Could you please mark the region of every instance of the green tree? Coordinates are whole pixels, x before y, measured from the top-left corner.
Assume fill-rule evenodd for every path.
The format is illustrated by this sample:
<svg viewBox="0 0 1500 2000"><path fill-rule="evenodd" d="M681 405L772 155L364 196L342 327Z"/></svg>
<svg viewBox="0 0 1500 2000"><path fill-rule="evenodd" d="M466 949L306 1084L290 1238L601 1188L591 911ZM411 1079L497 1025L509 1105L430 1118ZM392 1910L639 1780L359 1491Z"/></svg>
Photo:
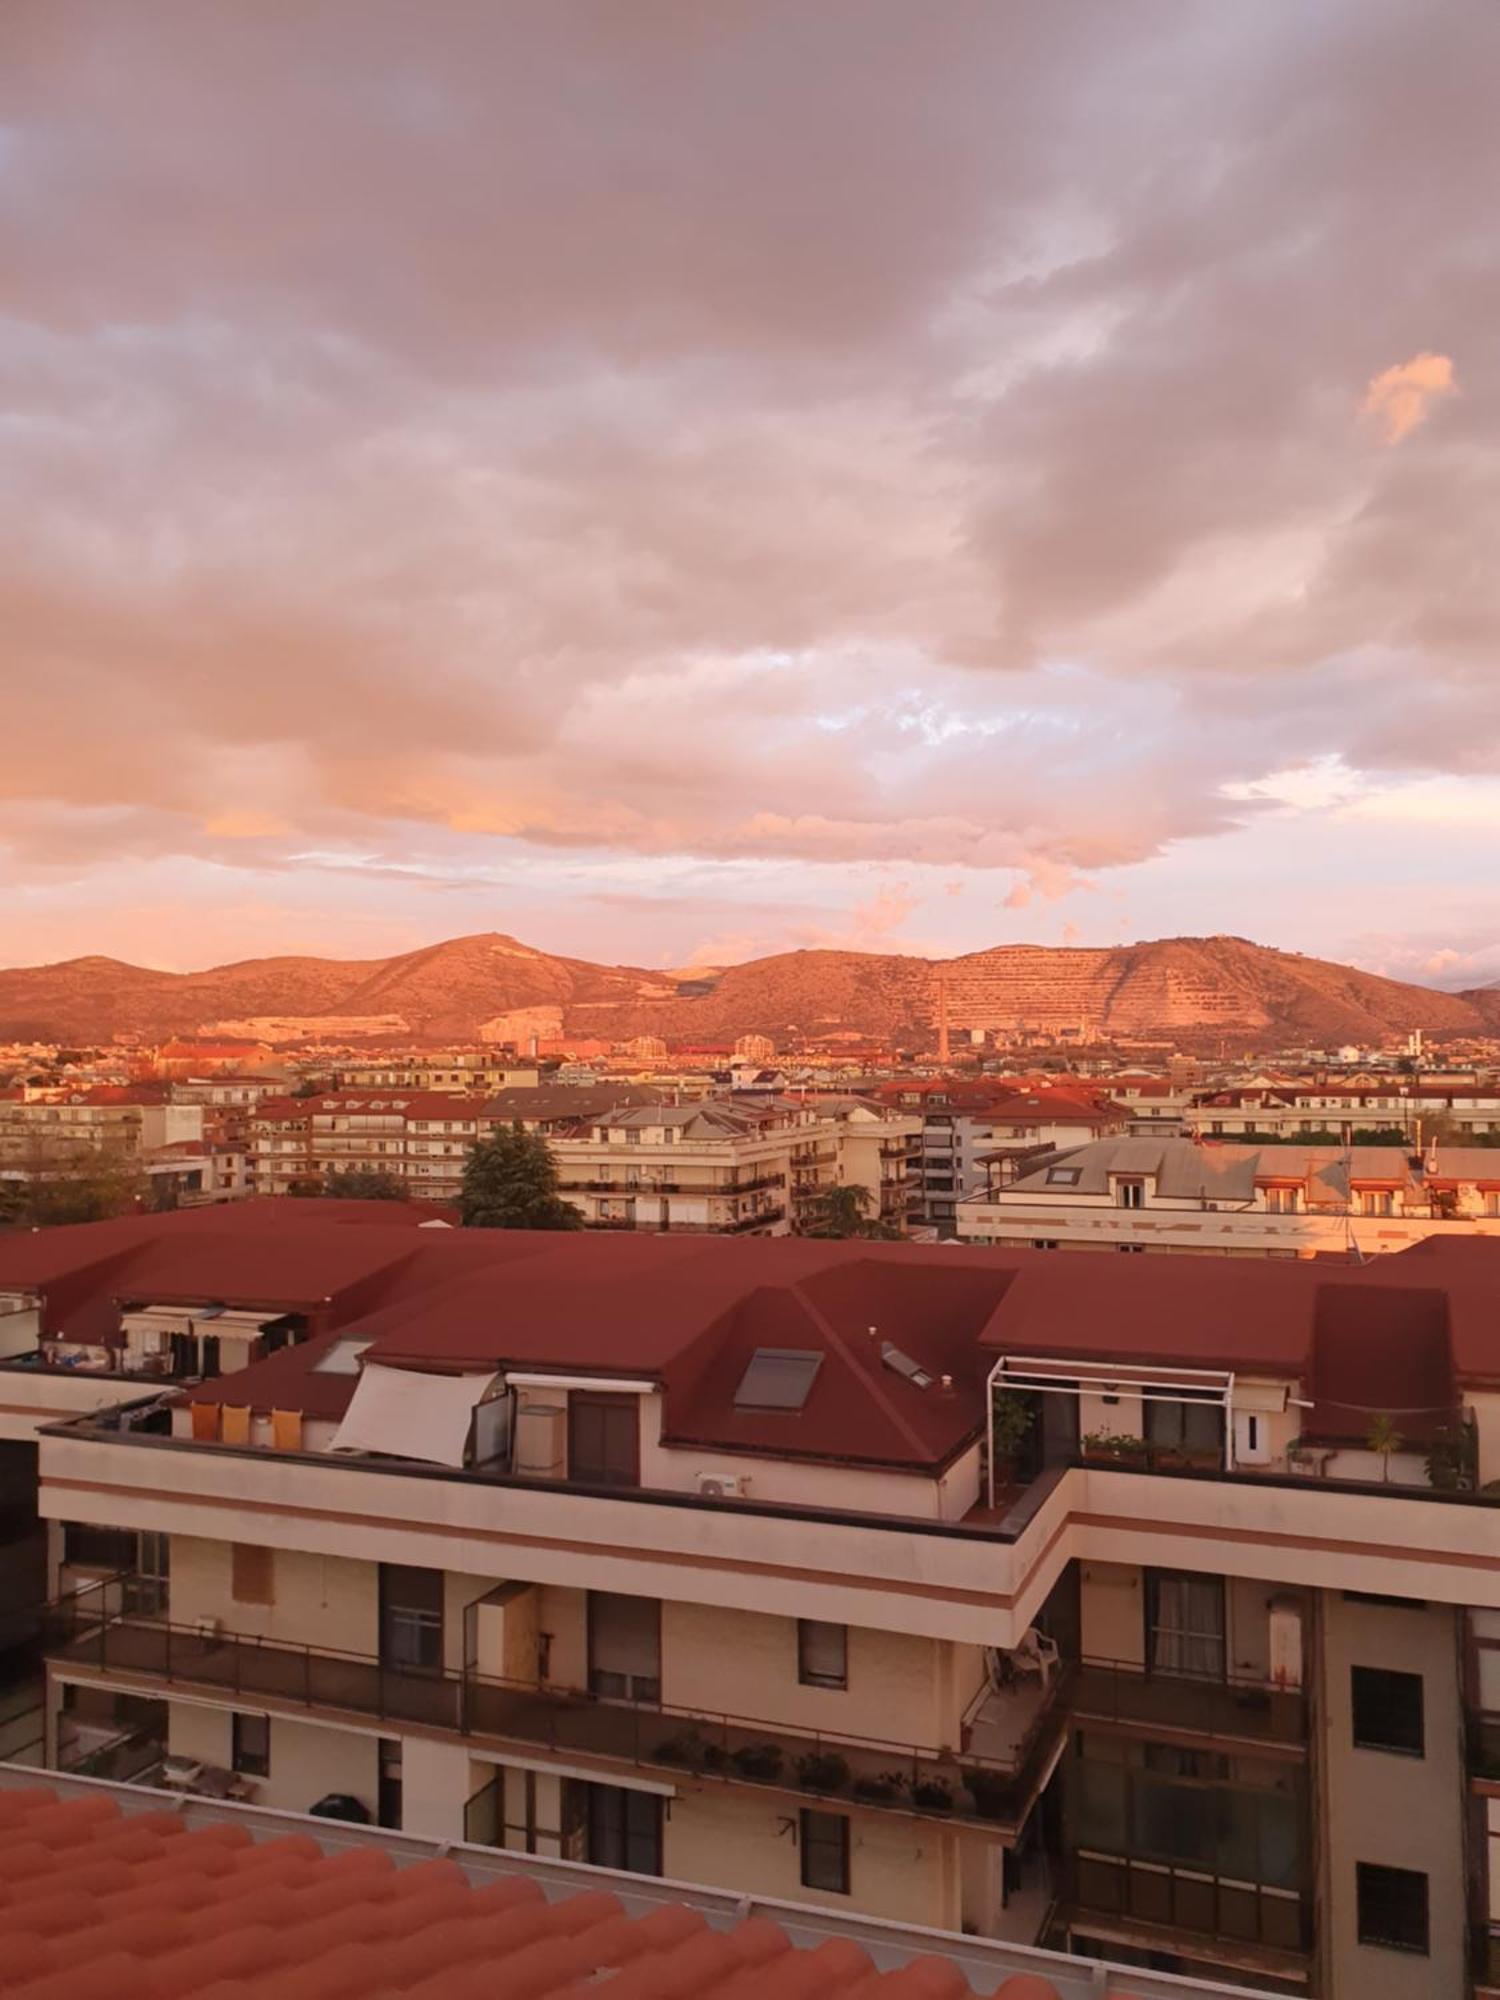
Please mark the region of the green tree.
<svg viewBox="0 0 1500 2000"><path fill-rule="evenodd" d="M464 1227L553 1230L582 1229L584 1220L578 1209L561 1197L556 1165L550 1148L542 1135L526 1133L519 1123L476 1143L467 1154L458 1204Z"/></svg>
<svg viewBox="0 0 1500 2000"><path fill-rule="evenodd" d="M899 1231L869 1213L873 1198L869 1189L861 1184L833 1185L820 1191L810 1203L802 1234L827 1239L854 1239L899 1240Z"/></svg>
<svg viewBox="0 0 1500 2000"><path fill-rule="evenodd" d="M343 1170L329 1169L325 1174L321 1192L327 1196L345 1199L404 1201L409 1198L409 1192L404 1182L396 1175L382 1170L352 1168Z"/></svg>
<svg viewBox="0 0 1500 2000"><path fill-rule="evenodd" d="M149 1193L144 1175L127 1156L112 1150L84 1150L53 1154L38 1146L29 1156L21 1175L6 1184L0 1196L0 1222L18 1227L36 1228L104 1220L136 1211L146 1205Z"/></svg>

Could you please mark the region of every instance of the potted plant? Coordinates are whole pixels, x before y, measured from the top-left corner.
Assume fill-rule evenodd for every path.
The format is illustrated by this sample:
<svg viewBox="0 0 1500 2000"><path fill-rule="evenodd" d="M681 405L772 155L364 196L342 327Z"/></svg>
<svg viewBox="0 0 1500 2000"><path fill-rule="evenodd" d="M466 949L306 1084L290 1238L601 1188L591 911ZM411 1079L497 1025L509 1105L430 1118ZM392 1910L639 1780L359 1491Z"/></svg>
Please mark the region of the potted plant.
<svg viewBox="0 0 1500 2000"><path fill-rule="evenodd" d="M992 1426L995 1480L997 1485L1014 1484L1017 1457L1022 1445L1034 1426L1036 1415L1035 1407L1016 1391L1002 1388L995 1392L992 1408Z"/></svg>
<svg viewBox="0 0 1500 2000"><path fill-rule="evenodd" d="M943 1813L952 1811L954 1804L953 1791L948 1779L939 1777L918 1780L912 1787L913 1804L920 1810Z"/></svg>
<svg viewBox="0 0 1500 2000"><path fill-rule="evenodd" d="M804 1789L822 1792L840 1791L849 1778L849 1766L845 1758L837 1752L813 1751L799 1756L794 1760L794 1767L799 1785Z"/></svg>
<svg viewBox="0 0 1500 2000"><path fill-rule="evenodd" d="M974 1803L976 1815L984 1819L997 1820L1005 1818L1009 1799L1007 1783L998 1773L981 1768L970 1768L963 1772L964 1785Z"/></svg>
<svg viewBox="0 0 1500 2000"><path fill-rule="evenodd" d="M1366 1448L1382 1457L1383 1481L1389 1484L1389 1463L1391 1455L1401 1451L1405 1441L1389 1413L1379 1413L1372 1418L1365 1439Z"/></svg>
<svg viewBox="0 0 1500 2000"><path fill-rule="evenodd" d="M866 1775L855 1778L851 1788L854 1798L873 1803L888 1803L900 1797L905 1787L905 1779L900 1773L886 1772L875 1775Z"/></svg>
<svg viewBox="0 0 1500 2000"><path fill-rule="evenodd" d="M781 1774L783 1755L781 1748L773 1743L743 1745L731 1754L731 1761L740 1775L762 1781L773 1781Z"/></svg>

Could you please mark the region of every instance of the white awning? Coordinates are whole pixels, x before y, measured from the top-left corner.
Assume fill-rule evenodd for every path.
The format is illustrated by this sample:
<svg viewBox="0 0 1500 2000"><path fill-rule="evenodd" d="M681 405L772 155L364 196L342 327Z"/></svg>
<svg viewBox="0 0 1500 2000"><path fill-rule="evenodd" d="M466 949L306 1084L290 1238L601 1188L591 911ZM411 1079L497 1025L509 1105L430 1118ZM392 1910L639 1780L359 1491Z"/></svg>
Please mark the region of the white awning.
<svg viewBox="0 0 1500 2000"><path fill-rule="evenodd" d="M350 1404L330 1448L376 1452L461 1468L475 1408L482 1401L495 1378L493 1371L482 1374L441 1375L368 1363L363 1367Z"/></svg>

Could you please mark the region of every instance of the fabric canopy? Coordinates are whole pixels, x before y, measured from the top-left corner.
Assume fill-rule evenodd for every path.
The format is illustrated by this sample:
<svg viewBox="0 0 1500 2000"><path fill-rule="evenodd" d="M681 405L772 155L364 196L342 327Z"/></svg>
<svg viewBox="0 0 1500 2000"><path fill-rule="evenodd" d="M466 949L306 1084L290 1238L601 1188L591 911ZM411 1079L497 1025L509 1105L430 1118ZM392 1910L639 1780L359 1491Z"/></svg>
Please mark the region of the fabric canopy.
<svg viewBox="0 0 1500 2000"><path fill-rule="evenodd" d="M494 1379L494 1373L451 1375L365 1364L331 1448L376 1452L461 1468L475 1408L482 1401Z"/></svg>

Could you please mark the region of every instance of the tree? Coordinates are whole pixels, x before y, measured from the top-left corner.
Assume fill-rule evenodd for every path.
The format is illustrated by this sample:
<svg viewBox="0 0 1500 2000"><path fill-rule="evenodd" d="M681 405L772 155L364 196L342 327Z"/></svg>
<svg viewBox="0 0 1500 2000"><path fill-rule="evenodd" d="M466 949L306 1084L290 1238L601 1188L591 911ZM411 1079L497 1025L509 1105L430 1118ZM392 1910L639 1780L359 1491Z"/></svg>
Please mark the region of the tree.
<svg viewBox="0 0 1500 2000"><path fill-rule="evenodd" d="M898 1240L899 1232L879 1219L868 1214L873 1198L869 1189L862 1184L833 1185L820 1191L810 1204L808 1218L801 1233L809 1236L828 1239L855 1239Z"/></svg>
<svg viewBox="0 0 1500 2000"><path fill-rule="evenodd" d="M351 1168L342 1170L330 1168L325 1174L321 1192L330 1197L346 1199L404 1201L409 1198L409 1189L397 1175L382 1170Z"/></svg>
<svg viewBox="0 0 1500 2000"><path fill-rule="evenodd" d="M108 1149L52 1152L39 1143L31 1150L20 1178L7 1182L0 1198L0 1222L28 1229L102 1220L133 1212L144 1206L148 1195L146 1181L136 1164L120 1152Z"/></svg>
<svg viewBox="0 0 1500 2000"><path fill-rule="evenodd" d="M556 1165L550 1147L541 1135L527 1133L519 1123L507 1130L500 1130L473 1145L465 1163L458 1205L464 1227L553 1230L575 1230L584 1227L581 1212L561 1196Z"/></svg>

